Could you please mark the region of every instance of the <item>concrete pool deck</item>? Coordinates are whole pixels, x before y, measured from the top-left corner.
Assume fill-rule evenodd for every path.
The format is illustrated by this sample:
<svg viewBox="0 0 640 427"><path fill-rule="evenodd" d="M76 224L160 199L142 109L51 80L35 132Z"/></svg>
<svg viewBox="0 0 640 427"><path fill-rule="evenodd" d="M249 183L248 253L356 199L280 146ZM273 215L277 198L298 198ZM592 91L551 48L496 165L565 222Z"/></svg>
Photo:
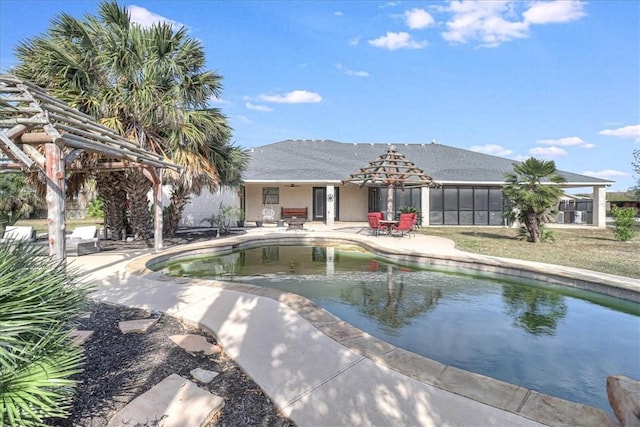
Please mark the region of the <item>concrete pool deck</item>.
<svg viewBox="0 0 640 427"><path fill-rule="evenodd" d="M538 425L613 425L611 416L598 409L565 401L517 386L441 364L380 341L340 320L303 297L271 289L208 280L173 278L146 269L146 263L152 258L164 258L188 250L210 252L213 245L228 248L247 244L251 241L334 240L361 244L377 252L393 258L420 257L444 266L460 265L500 273L513 274L517 271L533 278L552 273L581 287L596 283L607 288L614 295L640 295L640 281L582 270L475 255L456 250L451 240L419 234L412 238L370 237L367 224L339 223L331 228L319 223L307 223L303 231L289 231L274 227L248 228L247 233L164 250L159 253L148 250L109 251L88 255L73 260L73 264L88 273L87 279L97 288L91 296L100 301L161 311L199 326L213 333L228 355L236 361L284 412L300 426L379 425L409 426L446 425L460 426L479 425L533 426Z"/></svg>

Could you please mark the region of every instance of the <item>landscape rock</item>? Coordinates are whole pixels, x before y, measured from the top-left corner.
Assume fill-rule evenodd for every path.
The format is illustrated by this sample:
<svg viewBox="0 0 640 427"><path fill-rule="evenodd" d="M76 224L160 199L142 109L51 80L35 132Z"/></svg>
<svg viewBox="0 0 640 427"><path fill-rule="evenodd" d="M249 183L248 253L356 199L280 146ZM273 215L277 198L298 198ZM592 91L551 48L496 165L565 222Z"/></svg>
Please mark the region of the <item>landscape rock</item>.
<svg viewBox="0 0 640 427"><path fill-rule="evenodd" d="M94 332L89 330L75 330L71 331L70 336L72 340L72 344L74 345L78 345L78 346L82 345L92 336Z"/></svg>
<svg viewBox="0 0 640 427"><path fill-rule="evenodd" d="M640 427L640 382L624 376L618 375L607 377L607 393L609 402L616 416L623 427Z"/></svg>
<svg viewBox="0 0 640 427"><path fill-rule="evenodd" d="M172 374L146 392L136 398L110 420L108 427L144 425L157 425L165 427L205 426L212 418L224 405L224 400L220 397L198 387L193 383L175 374Z"/></svg>
<svg viewBox="0 0 640 427"><path fill-rule="evenodd" d="M189 334L184 335L174 335L169 338L176 344L191 353L202 352L206 355L216 354L222 351L221 347L217 345L208 342L205 337L199 335Z"/></svg>
<svg viewBox="0 0 640 427"><path fill-rule="evenodd" d="M196 368L190 371L191 376L198 381L204 384L210 383L219 373L214 371L207 370L200 368Z"/></svg>
<svg viewBox="0 0 640 427"><path fill-rule="evenodd" d="M143 319L127 321L123 321L119 322L119 328L123 334L132 333L145 333L158 322L158 318L152 318L150 319Z"/></svg>

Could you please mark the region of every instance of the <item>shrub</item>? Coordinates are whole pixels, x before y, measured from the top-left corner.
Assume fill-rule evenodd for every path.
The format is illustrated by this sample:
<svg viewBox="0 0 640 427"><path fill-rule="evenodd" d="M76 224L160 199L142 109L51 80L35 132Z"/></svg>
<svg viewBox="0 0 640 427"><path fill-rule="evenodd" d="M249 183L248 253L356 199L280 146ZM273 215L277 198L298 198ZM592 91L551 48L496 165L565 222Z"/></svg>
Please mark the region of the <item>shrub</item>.
<svg viewBox="0 0 640 427"><path fill-rule="evenodd" d="M95 218L104 219L104 204L102 198L99 197L90 201L87 207L87 218Z"/></svg>
<svg viewBox="0 0 640 427"><path fill-rule="evenodd" d="M635 208L620 208L616 206L613 206L611 213L614 219L615 229L614 233L617 240L622 241L626 241L630 240L635 236L636 230L636 223L635 218L638 212Z"/></svg>
<svg viewBox="0 0 640 427"><path fill-rule="evenodd" d="M421 211L417 208L412 206L404 206L400 207L400 212L403 213L416 213L417 215L416 225L415 228L419 228L422 223L422 215Z"/></svg>
<svg viewBox="0 0 640 427"><path fill-rule="evenodd" d="M44 426L48 418L65 417L68 413L76 382L69 377L81 371L82 353L80 348L71 344L70 335L73 320L82 312L88 289L78 284L79 274L67 267L65 260L57 260L46 255L45 246L17 241L12 243L0 243L0 425L33 426Z"/></svg>

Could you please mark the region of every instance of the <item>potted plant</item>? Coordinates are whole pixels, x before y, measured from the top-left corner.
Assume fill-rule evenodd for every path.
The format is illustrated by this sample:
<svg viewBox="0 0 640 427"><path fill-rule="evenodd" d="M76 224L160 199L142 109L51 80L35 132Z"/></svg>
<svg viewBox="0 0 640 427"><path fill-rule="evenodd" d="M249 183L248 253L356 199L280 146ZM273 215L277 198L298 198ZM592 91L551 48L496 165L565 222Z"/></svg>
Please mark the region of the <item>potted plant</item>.
<svg viewBox="0 0 640 427"><path fill-rule="evenodd" d="M245 211L241 208L234 208L234 214L236 218L236 222L238 227L244 227L245 219Z"/></svg>

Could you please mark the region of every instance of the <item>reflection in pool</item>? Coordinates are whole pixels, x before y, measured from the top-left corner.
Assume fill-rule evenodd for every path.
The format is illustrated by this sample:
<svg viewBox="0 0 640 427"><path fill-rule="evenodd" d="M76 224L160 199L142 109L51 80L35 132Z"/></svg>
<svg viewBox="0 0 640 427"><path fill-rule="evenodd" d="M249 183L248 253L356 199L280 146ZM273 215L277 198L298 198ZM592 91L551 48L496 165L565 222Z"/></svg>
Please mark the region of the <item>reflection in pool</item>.
<svg viewBox="0 0 640 427"><path fill-rule="evenodd" d="M214 256L183 259L156 267L171 275L216 278L274 288L302 295L351 324L389 343L443 363L569 400L594 406L610 412L606 391L606 376L618 374L640 379L640 304L620 300L584 291L538 283L520 283L497 276L482 276L476 273L457 274L391 263L355 247L268 246Z"/></svg>

